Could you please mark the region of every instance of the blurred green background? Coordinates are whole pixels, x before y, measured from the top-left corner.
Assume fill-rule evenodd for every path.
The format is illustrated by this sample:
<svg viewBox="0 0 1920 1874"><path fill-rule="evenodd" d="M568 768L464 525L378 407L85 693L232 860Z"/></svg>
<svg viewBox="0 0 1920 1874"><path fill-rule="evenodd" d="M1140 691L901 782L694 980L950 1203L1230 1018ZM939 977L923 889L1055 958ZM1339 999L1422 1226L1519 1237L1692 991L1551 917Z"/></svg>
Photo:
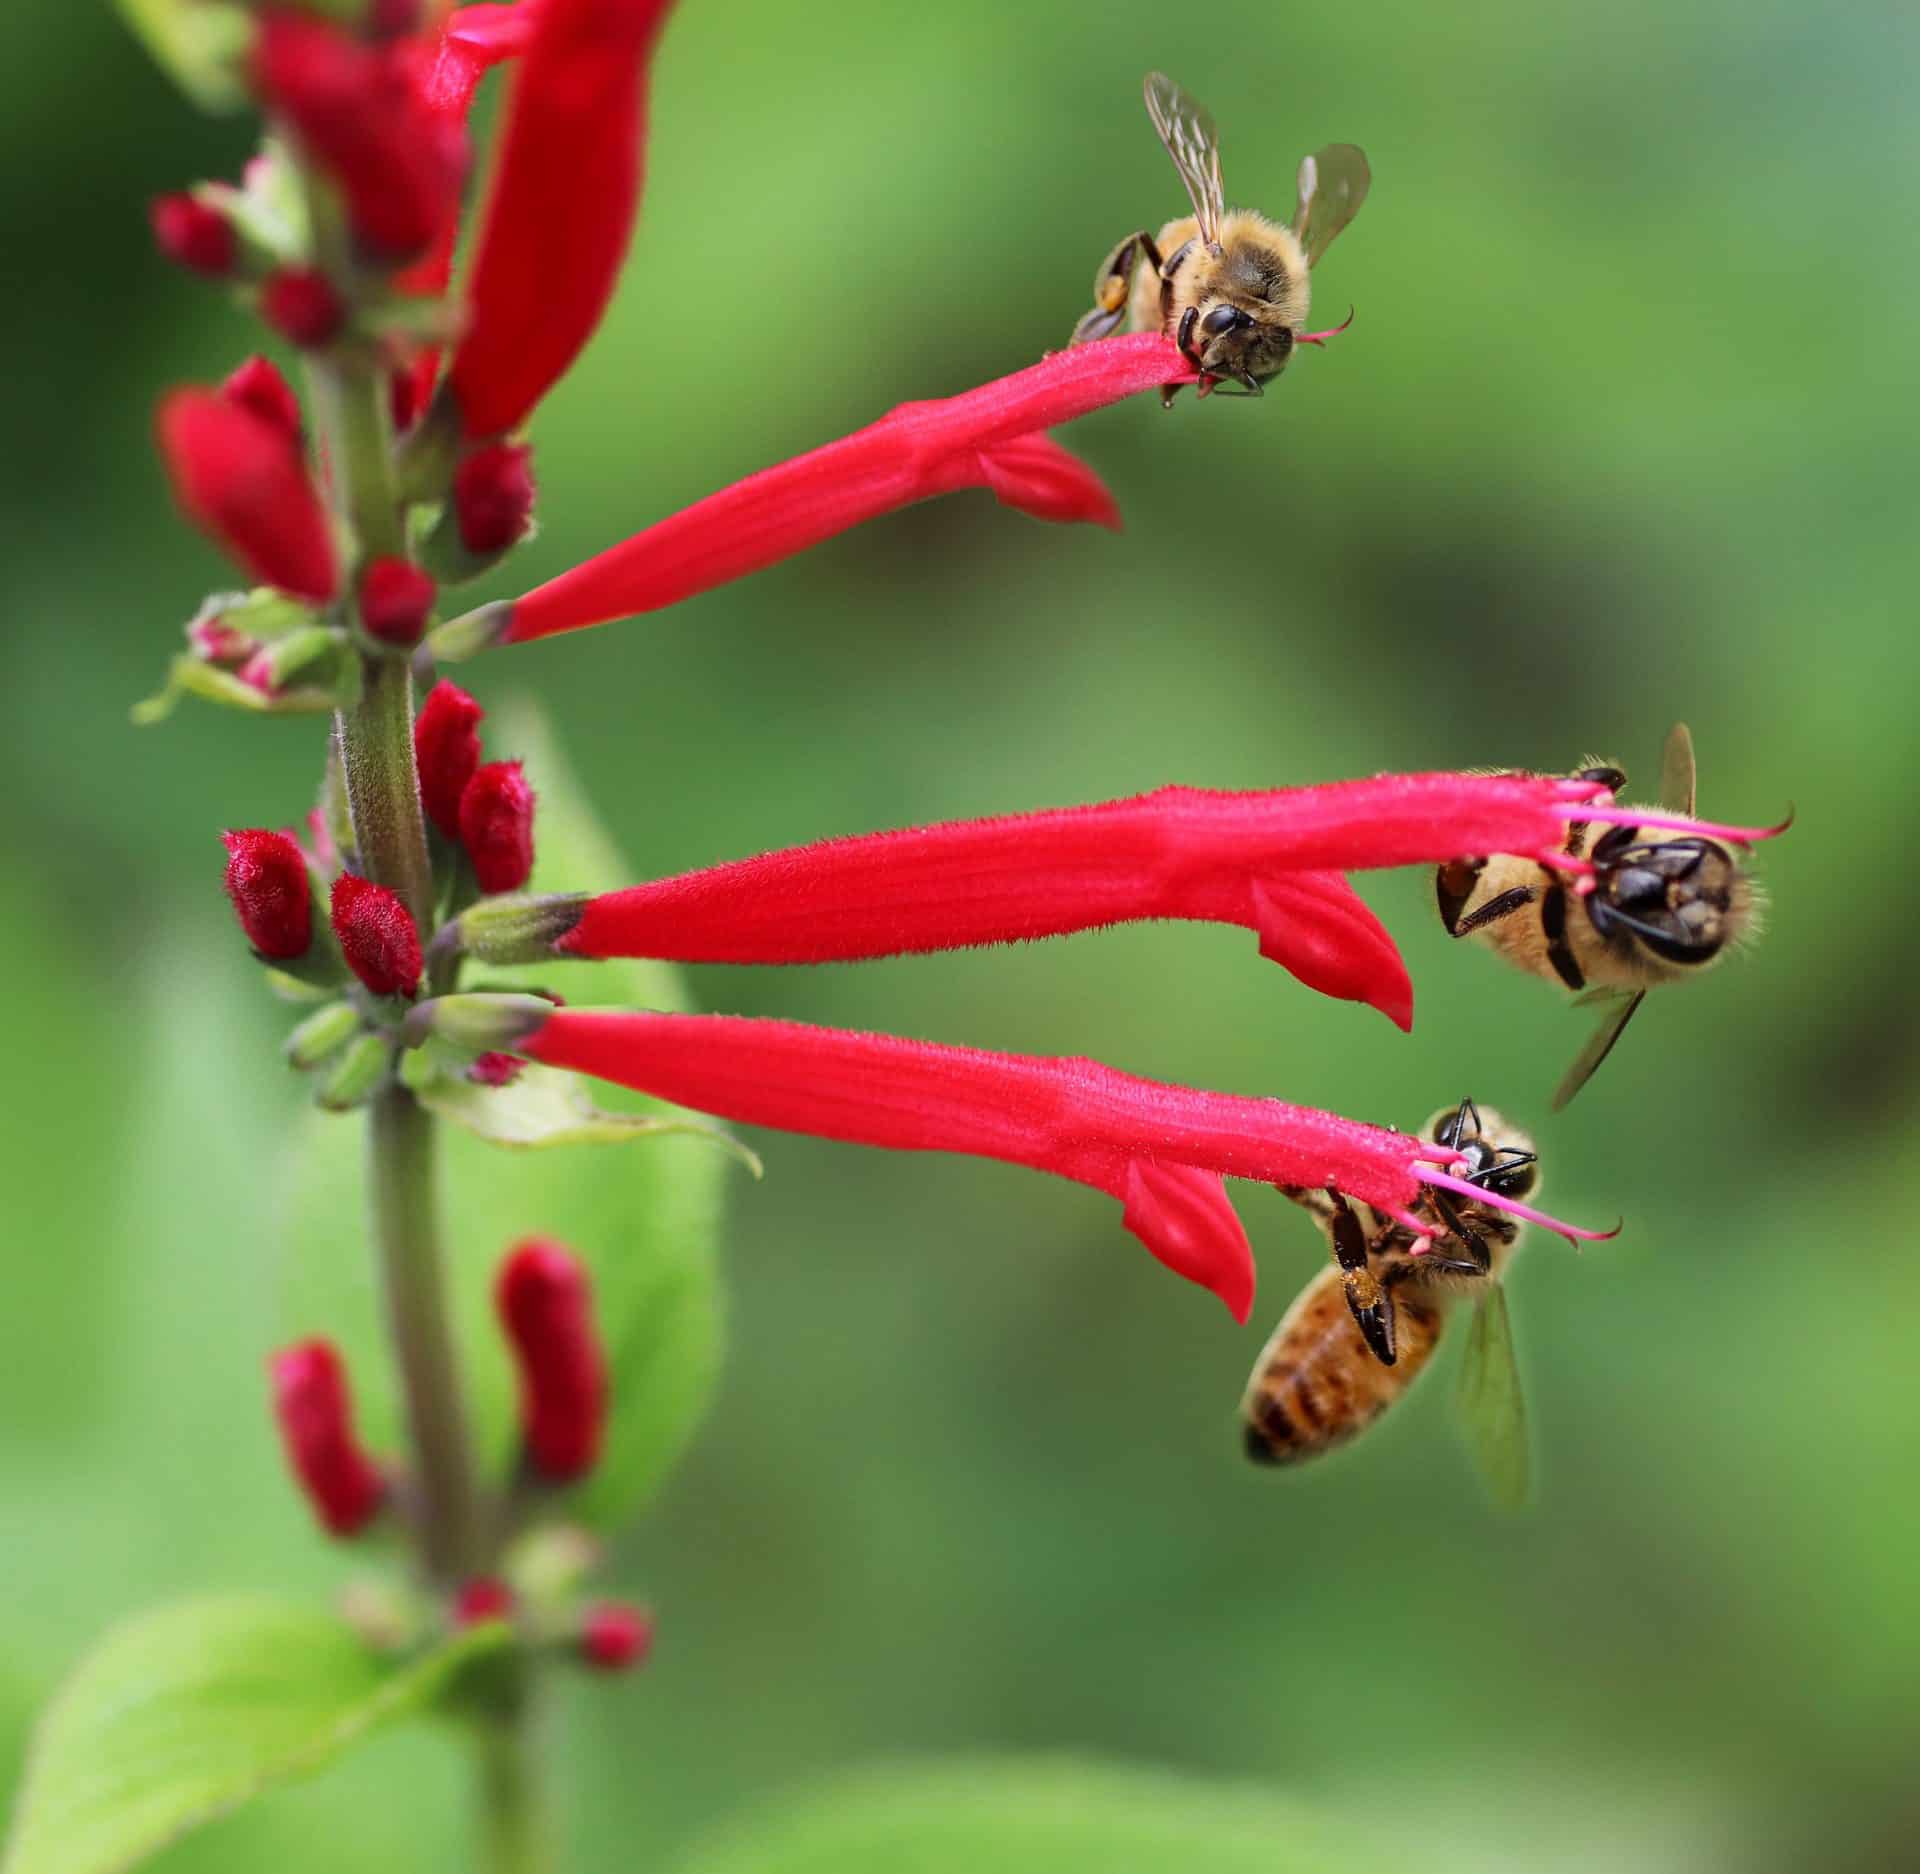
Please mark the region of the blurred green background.
<svg viewBox="0 0 1920 1874"><path fill-rule="evenodd" d="M1520 1870L1890 1868L1911 1853L1916 1704L1915 1006L1907 923L1914 694L1913 16L1893 6L1224 3L1181 19L1144 0L710 7L687 0L659 55L644 221L610 322L536 423L544 531L490 594L513 592L716 486L915 398L956 391L1061 343L1109 242L1182 206L1136 95L1143 69L1170 67L1221 119L1230 195L1286 213L1299 154L1330 138L1366 144L1376 191L1317 279L1319 310L1356 326L1255 403L1116 408L1072 432L1126 511L1125 535L1039 527L972 493L901 514L678 610L466 666L489 705L530 690L554 712L618 839L644 875L827 834L1191 783L1248 787L1452 764L1565 765L1594 750L1652 780L1667 723L1692 722L1708 814L1800 822L1761 862L1773 904L1766 940L1695 988L1660 997L1569 1116L1544 1110L1587 1017L1440 931L1422 875L1364 879L1417 982L1416 1035L1296 988L1237 931L1176 926L850 970L694 973L701 1003L1034 1051L1086 1052L1141 1073L1303 1101L1402 1126L1468 1091L1538 1126L1552 1208L1627 1232L1583 1255L1538 1244L1511 1287L1542 1461L1539 1509L1516 1524L1483 1512L1434 1380L1349 1455L1307 1476L1260 1473L1241 1459L1232 1408L1261 1335L1321 1254L1307 1223L1271 1193L1239 1187L1265 1290L1247 1330L1146 1259L1098 1197L998 1165L874 1156L776 1136L727 1233L732 1346L716 1414L615 1562L662 1610L658 1657L643 1676L571 1692L565 1760L580 1868L657 1867L744 1807L871 1763L928 1753L1073 1752L1266 1785L1406 1866ZM321 732L189 707L156 731L126 724L221 563L173 519L146 437L159 387L224 371L252 341L240 317L149 253L144 198L242 160L245 124L196 119L101 6L50 10L14 43L0 128L9 445L0 461L9 629L0 933L9 1003L5 1361L0 1361L0 1786L15 1774L30 1717L86 1642L132 1606L209 1586L327 1592L347 1565L314 1540L271 1446L260 1360L281 1330L271 1212L279 1142L302 1100L273 1051L285 1020L249 970L218 892L218 826L288 820L308 801ZM164 1869L459 1867L462 1763L421 1733L174 1850ZM683 366L753 331L731 379Z"/></svg>

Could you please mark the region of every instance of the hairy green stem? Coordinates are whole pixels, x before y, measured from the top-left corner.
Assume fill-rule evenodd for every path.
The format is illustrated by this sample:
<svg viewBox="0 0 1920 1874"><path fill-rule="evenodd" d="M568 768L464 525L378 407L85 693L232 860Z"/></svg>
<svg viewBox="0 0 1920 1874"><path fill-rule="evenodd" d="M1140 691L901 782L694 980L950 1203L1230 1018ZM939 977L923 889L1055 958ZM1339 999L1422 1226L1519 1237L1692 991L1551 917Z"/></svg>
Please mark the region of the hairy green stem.
<svg viewBox="0 0 1920 1874"><path fill-rule="evenodd" d="M545 1726L537 1691L526 1672L517 1672L504 1700L480 1719L481 1793L481 1874L546 1874L557 1865L557 1832L549 1801L544 1762Z"/></svg>

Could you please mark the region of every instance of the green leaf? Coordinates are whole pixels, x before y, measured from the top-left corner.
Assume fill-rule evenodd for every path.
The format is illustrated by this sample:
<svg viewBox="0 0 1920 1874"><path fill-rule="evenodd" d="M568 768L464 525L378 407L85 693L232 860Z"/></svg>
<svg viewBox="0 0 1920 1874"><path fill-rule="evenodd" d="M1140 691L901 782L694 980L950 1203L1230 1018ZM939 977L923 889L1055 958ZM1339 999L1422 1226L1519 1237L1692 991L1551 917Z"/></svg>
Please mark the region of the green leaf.
<svg viewBox="0 0 1920 1874"><path fill-rule="evenodd" d="M653 1133L618 1153L502 1150L459 1127L446 1127L442 1155L455 1325L468 1383L469 1413L492 1473L504 1474L517 1443L513 1381L491 1305L492 1276L507 1246L526 1234L553 1235L581 1256L591 1272L611 1378L612 1416L602 1464L567 1500L567 1511L604 1530L620 1521L657 1488L707 1408L718 1366L722 1327L716 1249L723 1182L736 1173L707 1137ZM337 1339L348 1359L362 1425L375 1448L397 1449L402 1429L366 1235L362 1122L316 1114L301 1127L283 1186L287 1338L321 1332ZM637 876L606 843L537 714L524 704L494 711L486 725L490 756L524 758L538 797L536 890L609 889ZM681 1010L689 1005L675 970L647 962L541 964L537 980L574 1000ZM607 1110L680 1125L680 1110L608 1087ZM472 970L469 986L525 986L529 972Z"/></svg>
<svg viewBox="0 0 1920 1874"><path fill-rule="evenodd" d="M178 1837L277 1786L315 1773L373 1730L429 1705L456 1670L508 1638L501 1624L477 1628L401 1665L381 1659L338 1618L318 1610L253 1597L194 1601L141 1615L109 1634L68 1680L36 1730L1 1874L105 1874L132 1866Z"/></svg>
<svg viewBox="0 0 1920 1874"><path fill-rule="evenodd" d="M914 1766L863 1775L815 1790L721 1831L676 1865L672 1874L980 1874L1217 1874L1364 1874L1407 1863L1385 1846L1375 1847L1372 1829L1328 1818L1300 1804L1256 1788L1182 1779L1168 1773L1063 1760Z"/></svg>
<svg viewBox="0 0 1920 1874"><path fill-rule="evenodd" d="M243 55L251 37L251 21L242 9L208 0L117 0L119 11L156 61L196 104L209 111L237 110L247 99L241 73Z"/></svg>

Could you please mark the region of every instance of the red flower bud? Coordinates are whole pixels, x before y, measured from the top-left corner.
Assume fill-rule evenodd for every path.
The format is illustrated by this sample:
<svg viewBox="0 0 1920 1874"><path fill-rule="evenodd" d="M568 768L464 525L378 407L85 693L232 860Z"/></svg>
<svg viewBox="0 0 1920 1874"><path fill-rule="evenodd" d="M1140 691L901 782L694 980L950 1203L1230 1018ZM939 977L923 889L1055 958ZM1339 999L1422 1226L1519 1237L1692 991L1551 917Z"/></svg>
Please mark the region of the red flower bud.
<svg viewBox="0 0 1920 1874"><path fill-rule="evenodd" d="M275 1411L289 1463L323 1526L334 1536L353 1536L375 1515L386 1487L379 1469L360 1446L355 1435L345 1370L337 1350L326 1340L314 1338L272 1355L269 1364Z"/></svg>
<svg viewBox="0 0 1920 1874"><path fill-rule="evenodd" d="M312 484L298 443L280 426L210 390L191 388L171 392L160 404L156 426L158 444L180 505L190 518L213 537L258 581L322 603L333 597L338 577L329 520Z"/></svg>
<svg viewBox="0 0 1920 1874"><path fill-rule="evenodd" d="M552 1240L533 1238L518 1244L502 1262L495 1288L496 1308L519 1369L522 1425L529 1459L541 1475L556 1482L576 1479L591 1469L599 1453L606 1411L606 1377L601 1350L592 1317L589 1282L584 1268L570 1252Z"/></svg>
<svg viewBox="0 0 1920 1874"><path fill-rule="evenodd" d="M517 891L526 884L533 867L533 817L535 798L518 761L490 762L478 768L462 794L459 815L460 836L481 890L488 894Z"/></svg>
<svg viewBox="0 0 1920 1874"><path fill-rule="evenodd" d="M157 248L169 261L209 277L224 277L232 271L237 253L237 240L228 217L185 192L157 196L149 205L150 224Z"/></svg>
<svg viewBox="0 0 1920 1874"><path fill-rule="evenodd" d="M262 286L259 312L268 325L291 343L302 348L318 348L331 342L343 329L347 312L346 302L321 270L305 267L277 269Z"/></svg>
<svg viewBox="0 0 1920 1874"><path fill-rule="evenodd" d="M414 747L423 807L431 823L450 840L460 839L460 806L466 787L481 763L481 743L476 727L486 714L475 698L451 681L441 680L429 694L414 726Z"/></svg>
<svg viewBox="0 0 1920 1874"><path fill-rule="evenodd" d="M603 1602L584 1609L579 1630L580 1652L586 1663L600 1670L617 1671L643 1664L650 1651L654 1634L654 1620L650 1611L627 1603Z"/></svg>
<svg viewBox="0 0 1920 1874"><path fill-rule="evenodd" d="M348 966L371 993L381 996L411 996L416 992L423 967L422 951L414 919L391 890L348 872L334 881L331 894L331 923Z"/></svg>
<svg viewBox="0 0 1920 1874"><path fill-rule="evenodd" d="M404 647L418 643L435 602L436 586L429 574L411 562L398 556L381 556L370 562L361 575L359 594L360 619L368 634L383 642Z"/></svg>
<svg viewBox="0 0 1920 1874"><path fill-rule="evenodd" d="M512 1616L514 1597L509 1585L495 1577L479 1577L463 1583L456 1596L452 1611L454 1625L458 1628L466 1628Z"/></svg>
<svg viewBox="0 0 1920 1874"><path fill-rule="evenodd" d="M389 375L388 386L389 415L396 434L404 434L413 427L423 413L432 389L433 372L412 367L395 368Z"/></svg>
<svg viewBox="0 0 1920 1874"><path fill-rule="evenodd" d="M296 841L286 833L261 828L224 831L222 838L228 854L224 885L243 929L254 949L263 957L281 962L297 959L308 951L312 934L311 889L306 859Z"/></svg>
<svg viewBox="0 0 1920 1874"><path fill-rule="evenodd" d="M257 641L250 635L230 625L217 615L195 617L186 627L186 637L194 655L205 662L226 667L233 667L245 662L258 651Z"/></svg>
<svg viewBox="0 0 1920 1874"><path fill-rule="evenodd" d="M464 128L432 113L412 72L412 49L405 45L372 46L312 14L275 6L264 13L256 46L253 75L264 102L292 125L300 141L339 184L354 235L364 251L389 262L408 261L428 247L451 212L468 159Z"/></svg>
<svg viewBox="0 0 1920 1874"><path fill-rule="evenodd" d="M545 0L509 96L497 163L476 246L469 284L469 322L451 365L451 382L468 437L491 437L515 429L572 362L599 322L626 251L638 201L642 165L643 89L647 60L671 0Z"/></svg>
<svg viewBox="0 0 1920 1874"><path fill-rule="evenodd" d="M452 492L460 536L469 551L476 554L500 553L515 543L528 530L535 498L535 486L530 467L531 448L526 445L492 443L472 452L461 462L455 473Z"/></svg>
<svg viewBox="0 0 1920 1874"><path fill-rule="evenodd" d="M511 1085L524 1069L525 1063L508 1054L495 1051L486 1051L479 1054L469 1065L465 1077L474 1084L492 1088L499 1088Z"/></svg>
<svg viewBox="0 0 1920 1874"><path fill-rule="evenodd" d="M264 356L257 354L248 358L225 379L220 387L221 393L228 401L257 415L279 428L298 443L303 433L301 409L296 395L278 368Z"/></svg>

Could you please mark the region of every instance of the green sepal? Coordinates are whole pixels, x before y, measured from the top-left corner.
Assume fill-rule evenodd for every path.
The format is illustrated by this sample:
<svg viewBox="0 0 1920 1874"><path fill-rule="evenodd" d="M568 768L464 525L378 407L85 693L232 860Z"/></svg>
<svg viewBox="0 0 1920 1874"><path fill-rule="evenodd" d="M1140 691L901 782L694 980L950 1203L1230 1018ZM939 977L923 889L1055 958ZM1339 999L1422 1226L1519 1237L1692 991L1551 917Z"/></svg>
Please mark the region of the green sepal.
<svg viewBox="0 0 1920 1874"><path fill-rule="evenodd" d="M245 186L209 185L225 192L219 202L246 239L291 265L310 260L313 250L312 220L299 166L279 138L267 137L257 158L247 166Z"/></svg>
<svg viewBox="0 0 1920 1874"><path fill-rule="evenodd" d="M510 601L494 601L447 621L429 633L423 642L436 662L456 662L465 661L499 642L511 625L512 605Z"/></svg>
<svg viewBox="0 0 1920 1874"><path fill-rule="evenodd" d="M452 586L471 581L494 569L511 553L533 541L538 531L537 522L530 520L525 531L506 546L490 553L476 553L468 547L460 534L456 507L448 500L430 525L420 532L416 544L417 557L441 586Z"/></svg>
<svg viewBox="0 0 1920 1874"><path fill-rule="evenodd" d="M289 1065L304 1071L315 1067L343 1048L361 1028L361 1014L350 1001L338 1001L319 1009L299 1023L289 1034L283 1046Z"/></svg>
<svg viewBox="0 0 1920 1874"><path fill-rule="evenodd" d="M418 1049L432 1036L467 1052L513 1051L541 1028L554 1012L554 1003L536 996L510 993L460 993L424 1001L410 1010L402 1026L402 1046Z"/></svg>
<svg viewBox="0 0 1920 1874"><path fill-rule="evenodd" d="M295 1004L310 1004L329 999L337 985L332 983L309 982L291 974L277 962L266 967L264 973L270 990L281 1000Z"/></svg>
<svg viewBox="0 0 1920 1874"><path fill-rule="evenodd" d="M446 940L470 957L495 964L516 964L549 961L556 955L556 943L575 928L591 894L572 894L499 896L471 906L435 943Z"/></svg>
<svg viewBox="0 0 1920 1874"><path fill-rule="evenodd" d="M180 653L170 661L167 679L161 690L131 707L130 717L135 726L149 726L170 717L182 696L191 695L220 706L263 715L331 714L338 704L332 689L300 686L269 696L228 671L208 663L189 653Z"/></svg>
<svg viewBox="0 0 1920 1874"><path fill-rule="evenodd" d="M243 591L225 591L208 594L184 629L190 634L195 627L207 623L220 623L260 644L275 642L300 629L313 627L321 621L317 609L274 587L261 587Z"/></svg>
<svg viewBox="0 0 1920 1874"><path fill-rule="evenodd" d="M430 530L444 504L465 439L450 385L443 382L422 417L398 444L395 453L396 484L401 501L416 510L424 532ZM432 504L432 513L418 511L427 504Z"/></svg>
<svg viewBox="0 0 1920 1874"><path fill-rule="evenodd" d="M224 112L240 109L248 100L244 74L246 53L252 41L253 23L241 8L205 0L117 0L119 12L156 61L197 106L207 111Z"/></svg>
<svg viewBox="0 0 1920 1874"><path fill-rule="evenodd" d="M316 1095L316 1104L326 1111L345 1112L364 1104L384 1082L391 1053L390 1043L385 1037L369 1032L361 1035L347 1047L333 1071Z"/></svg>

